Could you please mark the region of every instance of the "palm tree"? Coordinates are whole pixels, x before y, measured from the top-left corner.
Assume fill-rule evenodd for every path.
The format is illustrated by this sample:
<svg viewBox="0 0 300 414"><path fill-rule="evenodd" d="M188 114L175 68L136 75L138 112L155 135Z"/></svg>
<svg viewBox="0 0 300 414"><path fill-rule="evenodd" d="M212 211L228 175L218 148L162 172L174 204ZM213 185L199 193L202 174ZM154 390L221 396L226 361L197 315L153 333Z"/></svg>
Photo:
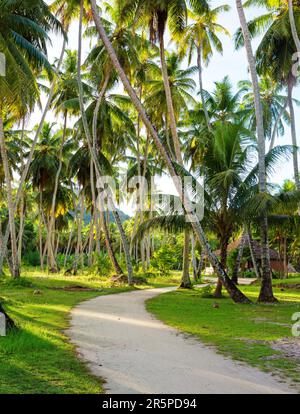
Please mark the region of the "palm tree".
<svg viewBox="0 0 300 414"><path fill-rule="evenodd" d="M60 164L60 159L59 150L61 137L59 133L53 134L54 124L45 123L42 130L39 143L36 147L29 171L32 181L33 188L38 189L39 193L39 213L40 227L44 224L47 235L46 244L48 255L49 264L51 272L57 272L57 266L55 258L53 240L52 234L49 227L50 223L46 218L48 216L45 214L43 197L46 190L49 190L52 195L56 182L56 173ZM41 262L41 267L44 265Z"/></svg>
<svg viewBox="0 0 300 414"><path fill-rule="evenodd" d="M179 194L182 194L181 187L176 177L178 177L174 164L170 158L169 155L161 141L159 135L149 119L137 95L132 87L121 66L109 39L107 36L104 28L98 13L98 9L95 0L91 0L92 11L97 30L103 42L110 57L111 62L118 74L125 88L131 99L134 106L139 114L141 119L149 133L152 137L156 146L162 157L170 173L174 180L174 183ZM193 221L192 225L199 242L203 245L214 268L218 276L222 278L224 285L229 292L233 300L237 302L249 303L249 299L233 284L220 264L210 247L198 218L193 211L190 201L185 197L180 197L185 210Z"/></svg>
<svg viewBox="0 0 300 414"><path fill-rule="evenodd" d="M275 139L277 135L283 135L285 131L283 121L289 122L289 116L286 110L287 109L288 101L287 97L282 92L282 86L267 76L260 78L259 85L264 117L264 128L266 137L270 140L270 149L274 148ZM245 112L245 119L251 130L256 130L256 120L254 108L254 100L251 82L247 81L240 81L238 85L244 93L243 98L242 105Z"/></svg>
<svg viewBox="0 0 300 414"><path fill-rule="evenodd" d="M266 6L268 13L249 22L247 26L252 37L260 34L263 29L267 28L260 43L256 53L257 65L257 70L260 75L267 75L277 82L287 86L288 92L288 105L290 114L292 142L294 146L293 162L295 182L299 190L300 186L297 143L295 119L293 100L293 90L297 80L293 72L293 68L294 62L293 58L297 50L291 29L289 8L287 0L285 3L268 0L262 3L258 0L251 0L248 5ZM295 9L295 13L296 30L299 18L299 7ZM241 42L240 32L236 34L236 42L239 46Z"/></svg>
<svg viewBox="0 0 300 414"><path fill-rule="evenodd" d="M25 8L22 1L16 0L10 2L6 2L2 5L0 19L1 32L0 41L1 49L5 55L7 68L6 67L7 77L0 77L0 146L6 179L7 197L9 208L9 222L12 250L12 275L18 278L20 273L17 252L14 218L15 207L12 195L11 180L7 158L3 132L3 123L4 111L10 111L16 113L21 117L31 110L38 95L38 91L33 70L39 71L44 67L51 73L51 68L45 56L47 52L46 45L48 38L47 32L54 28L58 29L60 25L50 12L48 7L42 0L35 0L32 2L26 2ZM4 254L8 237L8 232L7 230L4 240L1 256Z"/></svg>
<svg viewBox="0 0 300 414"><path fill-rule="evenodd" d="M47 32L54 29L62 32L62 27L58 21L51 13L45 2L41 0L27 1L24 8L24 2L16 0L15 1L5 2L1 10L0 22L1 30L1 50L5 53L7 70L7 74L6 78L0 77L0 86L1 96L0 100L5 99L6 109L17 114L19 118L23 118L25 114L31 110L38 96L38 90L36 81L32 70L39 71L44 67L51 73L51 68L46 58L46 42L48 38ZM10 223L12 220L23 191L23 186L28 173L33 154L47 113L49 108L54 86L55 80L54 80L49 92L49 97L44 109L40 124L33 141L30 153L22 173L14 203L10 207ZM7 226L0 252L0 274L2 271L3 259L6 253L7 244L9 236L9 226ZM57 67L59 67L62 61L65 44L64 38L63 50ZM16 262L13 267L18 268ZM13 235L12 244L15 238ZM11 202L13 197L9 197Z"/></svg>
<svg viewBox="0 0 300 414"><path fill-rule="evenodd" d="M265 139L263 113L256 65L251 43L251 37L241 0L236 0L236 6L239 17L245 47L250 71L253 89L256 120L257 137L258 147L259 171L259 189L262 197L265 197L266 193L266 177L265 154ZM276 300L273 294L271 273L268 240L268 222L266 212L264 212L261 221L261 233L262 255L262 284L259 299L259 301L266 302L274 302Z"/></svg>
<svg viewBox="0 0 300 414"><path fill-rule="evenodd" d="M92 137L87 120L85 112L84 103L84 99L83 88L81 78L81 65L82 43L82 30L83 22L84 4L83 0L80 0L80 11L79 24L78 47L78 55L77 74L78 80L79 98L80 108L83 126L88 145L95 167L97 179L101 184L101 168L97 158L96 152L93 146L93 142ZM119 214L114 205L112 197L109 190L107 190L107 197L115 219L117 225L119 230L125 254L127 268L128 278L128 282L130 286L132 284L133 272L128 240L124 231ZM103 189L105 187L102 185Z"/></svg>
<svg viewBox="0 0 300 414"><path fill-rule="evenodd" d="M188 54L188 62L190 66L194 52L196 52L200 93L203 108L207 127L210 128L210 119L207 111L203 87L203 64L207 66L213 54L213 47L218 53L223 53L223 49L221 41L218 36L218 34L222 34L229 35L229 32L221 25L217 23L218 18L220 13L231 10L228 5L222 5L212 9L208 8L200 13L193 11L188 11L188 18L193 22L185 28L184 34L179 36L179 40L180 52L184 55Z"/></svg>

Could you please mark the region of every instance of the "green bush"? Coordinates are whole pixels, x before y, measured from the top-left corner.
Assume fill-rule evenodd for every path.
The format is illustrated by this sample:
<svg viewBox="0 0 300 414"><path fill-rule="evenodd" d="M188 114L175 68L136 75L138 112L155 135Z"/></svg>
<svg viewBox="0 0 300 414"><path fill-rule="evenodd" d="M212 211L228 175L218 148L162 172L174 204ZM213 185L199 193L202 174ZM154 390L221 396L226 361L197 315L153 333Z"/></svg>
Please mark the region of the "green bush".
<svg viewBox="0 0 300 414"><path fill-rule="evenodd" d="M165 245L155 252L152 259L151 260L151 266L156 269L157 269L160 274L166 276L168 276L173 268L176 262L177 262L176 258L172 249Z"/></svg>
<svg viewBox="0 0 300 414"><path fill-rule="evenodd" d="M98 254L96 254L95 259L95 265L97 269L97 270L101 276L107 276L111 273L112 269L112 265L110 260L107 254L102 252Z"/></svg>

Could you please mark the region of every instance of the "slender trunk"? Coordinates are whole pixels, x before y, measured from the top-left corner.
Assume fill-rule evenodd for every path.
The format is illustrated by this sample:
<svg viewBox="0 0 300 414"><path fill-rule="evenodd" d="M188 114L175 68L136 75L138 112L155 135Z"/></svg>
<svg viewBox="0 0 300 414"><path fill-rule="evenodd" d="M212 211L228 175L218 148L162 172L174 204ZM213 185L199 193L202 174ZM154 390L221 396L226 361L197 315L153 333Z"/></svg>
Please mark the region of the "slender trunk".
<svg viewBox="0 0 300 414"><path fill-rule="evenodd" d="M105 241L108 255L112 264L117 275L121 275L124 273L123 272L117 260L113 249L112 244L110 237L107 223L104 212L103 212L101 208L100 214L100 218L105 238Z"/></svg>
<svg viewBox="0 0 300 414"><path fill-rule="evenodd" d="M190 278L189 272L190 258L189 256L190 254L189 248L190 244L190 233L188 229L185 229L184 234L184 242L183 263L183 269L182 278L180 286L182 288L191 288L192 284Z"/></svg>
<svg viewBox="0 0 300 414"><path fill-rule="evenodd" d="M42 193L40 190L39 201L39 225L38 229L39 235L39 242L40 260L40 266L42 271L44 271L44 264L43 249L42 230Z"/></svg>
<svg viewBox="0 0 300 414"><path fill-rule="evenodd" d="M179 163L183 164L183 162L179 140L177 130L176 120L175 116L172 96L170 86L167 67L165 55L164 34L162 30L159 35L160 49L160 54L161 68L164 86L166 98L170 127L172 135L175 153L176 158Z"/></svg>
<svg viewBox="0 0 300 414"><path fill-rule="evenodd" d="M92 210L90 225L88 243L88 267L92 267L93 265L93 256L94 238L94 227L95 221L94 223L95 215L93 211Z"/></svg>
<svg viewBox="0 0 300 414"><path fill-rule="evenodd" d="M227 253L228 243L229 241L227 236L222 236L221 239L221 264L222 268L226 269L227 265ZM214 297L219 298L223 297L222 296L222 287L223 285L222 280L219 276L218 278L217 285L214 293Z"/></svg>
<svg viewBox="0 0 300 414"><path fill-rule="evenodd" d="M260 193L267 193L266 182L265 151L265 140L263 116L263 112L261 100L255 59L253 53L251 42L251 38L243 7L241 0L236 0L236 5L243 34L245 47L252 81L257 129L258 155L259 173L259 189ZM273 294L269 252L268 231L268 225L267 212L263 210L261 221L261 242L263 254L262 255L262 284L259 296L259 301L264 302L274 302L276 300Z"/></svg>
<svg viewBox="0 0 300 414"><path fill-rule="evenodd" d="M139 113L146 128L151 135L156 146L165 162L179 194L186 212L190 220L195 233L199 241L203 246L217 274L223 279L224 285L228 291L231 297L235 302L244 303L250 303L250 301L232 282L220 264L217 258L214 254L206 238L198 217L193 210L191 203L186 197L182 195L181 186L176 178L177 176L174 166L165 148L162 143L156 130L153 126L136 94L119 62L115 52L107 35L98 14L98 9L96 4L96 0L91 0L92 11L96 27L110 57L112 64L116 70L122 82L136 109Z"/></svg>
<svg viewBox="0 0 300 414"><path fill-rule="evenodd" d="M74 231L74 223L76 222L73 222L73 225L69 235L68 242L65 254L64 265L64 270L66 267L68 258L70 250L72 239Z"/></svg>
<svg viewBox="0 0 300 414"><path fill-rule="evenodd" d="M289 17L291 29L292 34L294 42L296 46L297 51L300 58L300 40L297 31L294 15L293 8L293 0L288 0L289 12Z"/></svg>
<svg viewBox="0 0 300 414"><path fill-rule="evenodd" d="M13 203L12 187L10 171L8 161L6 146L5 142L3 124L2 113L2 109L0 106L0 150L3 166L6 186L7 204L9 216L9 226L10 232L11 248L12 268L11 270L13 278L20 278L20 270L18 258L18 253L16 235L15 221Z"/></svg>
<svg viewBox="0 0 300 414"><path fill-rule="evenodd" d="M277 134L278 127L283 115L287 108L288 104L288 100L287 99L284 105L281 109L275 122L274 127L272 133L269 149L269 153L273 148L275 143L275 139Z"/></svg>
<svg viewBox="0 0 300 414"><path fill-rule="evenodd" d="M240 269L241 263L243 256L243 254L245 243L246 232L244 231L242 236L241 238L240 245L239 245L237 258L235 263L232 275L232 281L236 284L238 284L238 274Z"/></svg>
<svg viewBox="0 0 300 414"><path fill-rule="evenodd" d="M200 257L200 259L197 271L197 280L201 280L202 276L202 272L203 264L205 264L205 253L203 249L202 249Z"/></svg>
<svg viewBox="0 0 300 414"><path fill-rule="evenodd" d="M249 227L247 230L247 236L249 248L251 256L251 258L255 274L256 274L257 279L261 279L261 275L257 264L256 256L255 255L253 241L251 232L251 228Z"/></svg>
<svg viewBox="0 0 300 414"><path fill-rule="evenodd" d="M197 49L197 65L198 69L199 83L200 93L202 104L206 122L207 127L210 132L211 130L210 119L208 113L204 96L203 83L202 75L203 71L202 64L202 58L201 56L202 50L201 46L198 46Z"/></svg>
<svg viewBox="0 0 300 414"><path fill-rule="evenodd" d="M53 246L52 236L53 236L55 229L55 214L56 200L59 182L60 177L63 163L63 149L65 142L67 130L67 112L65 112L64 115L64 122L62 140L60 147L59 154L59 163L55 178L54 190L53 191L52 202L50 216L49 231L50 235L50 239L49 239ZM58 271L56 260L56 256L54 253L53 262L52 264L51 262L51 269L52 273L54 273Z"/></svg>
<svg viewBox="0 0 300 414"><path fill-rule="evenodd" d="M191 238L191 242L192 258L193 276L195 281L197 281L198 277L197 276L197 263L195 247L195 240L194 235L192 232Z"/></svg>
<svg viewBox="0 0 300 414"><path fill-rule="evenodd" d="M297 139L296 130L295 115L293 103L293 90L295 79L291 74L289 81L288 82L288 102L290 115L291 125L291 133L293 149L293 159L294 177L296 185L297 190L299 191L300 189L300 182L299 171L298 156Z"/></svg>
<svg viewBox="0 0 300 414"><path fill-rule="evenodd" d="M80 108L84 130L88 145L95 167L97 178L100 184L102 184L101 173L101 168L95 151L92 145L92 139L87 120L84 107L83 94L83 89L81 79L81 65L82 43L82 31L83 9L83 0L80 0L80 14L79 23L78 46L78 51L77 74L78 80L79 98ZM117 226L119 230L124 250L127 269L128 277L128 284L132 285L133 274L133 270L132 265L130 254L129 244L118 212L114 205L112 197L108 188L106 194L111 209ZM96 3L94 2L95 11L97 8Z"/></svg>
<svg viewBox="0 0 300 414"><path fill-rule="evenodd" d="M21 175L13 209L13 215L17 207L21 196L24 183L28 175L29 170L32 160L38 139L42 130L46 117L50 107L54 92L57 80L57 77L55 77L51 85L48 96L48 99L45 107L38 127L35 134L27 160L25 167ZM9 226L7 227L4 238L4 249L0 253L0 275L2 270L3 259L6 254L6 250L9 234ZM58 74L62 63L66 47L66 39L64 39L61 54L56 69L56 74Z"/></svg>
<svg viewBox="0 0 300 414"><path fill-rule="evenodd" d="M284 238L283 243L284 243L283 247L284 253L283 251L284 259L284 278L288 278L288 265L287 248L287 238L285 235Z"/></svg>
<svg viewBox="0 0 300 414"><path fill-rule="evenodd" d="M18 243L18 260L21 265L22 256L23 238L23 237L25 221L24 218L25 214L24 210L25 206L24 197L24 191L22 187L22 190L20 198L20 222L19 226ZM23 117L22 124L22 128L21 141L23 141L24 137L25 124L25 120ZM21 150L21 165L22 171L24 168L24 162L23 153Z"/></svg>

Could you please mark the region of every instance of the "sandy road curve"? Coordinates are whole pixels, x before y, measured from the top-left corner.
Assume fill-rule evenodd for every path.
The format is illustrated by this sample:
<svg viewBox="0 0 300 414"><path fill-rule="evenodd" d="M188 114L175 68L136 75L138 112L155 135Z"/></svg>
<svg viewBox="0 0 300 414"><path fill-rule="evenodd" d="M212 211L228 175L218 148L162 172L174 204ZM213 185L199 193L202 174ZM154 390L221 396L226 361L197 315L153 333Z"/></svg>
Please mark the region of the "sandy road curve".
<svg viewBox="0 0 300 414"><path fill-rule="evenodd" d="M172 290L171 288L137 291L103 296L84 302L72 311L71 327L67 332L82 358L86 361L94 374L106 380L105 389L108 394L121 393L125 394L140 393L148 394L167 393L229 393L284 393L293 392L286 385L276 381L273 377L258 370L237 363L218 354L195 339L183 335L176 330L165 325L150 315L145 309L145 301L159 294Z"/></svg>

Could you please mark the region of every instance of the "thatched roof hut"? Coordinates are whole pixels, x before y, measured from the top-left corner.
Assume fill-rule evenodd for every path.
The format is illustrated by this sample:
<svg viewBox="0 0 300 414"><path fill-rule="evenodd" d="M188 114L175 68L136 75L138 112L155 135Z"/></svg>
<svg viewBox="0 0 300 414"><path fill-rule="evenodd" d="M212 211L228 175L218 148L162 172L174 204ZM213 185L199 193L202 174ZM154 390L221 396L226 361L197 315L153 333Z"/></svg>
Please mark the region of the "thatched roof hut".
<svg viewBox="0 0 300 414"><path fill-rule="evenodd" d="M282 259L277 251L271 248L269 248L269 250L271 265L272 270L278 272L283 272L284 268L284 264ZM254 240L253 241L253 252L256 259L258 263L259 264L261 260L262 251L262 247L258 241ZM238 248L240 245L242 238L239 238L234 241L228 245L228 252L230 252ZM288 266L288 272L291 273L296 273L296 271L293 266L290 263ZM215 251L216 255L220 256L220 250ZM246 247L250 246L249 245L248 241L246 241L245 246ZM249 263L251 268L252 263L250 259Z"/></svg>

